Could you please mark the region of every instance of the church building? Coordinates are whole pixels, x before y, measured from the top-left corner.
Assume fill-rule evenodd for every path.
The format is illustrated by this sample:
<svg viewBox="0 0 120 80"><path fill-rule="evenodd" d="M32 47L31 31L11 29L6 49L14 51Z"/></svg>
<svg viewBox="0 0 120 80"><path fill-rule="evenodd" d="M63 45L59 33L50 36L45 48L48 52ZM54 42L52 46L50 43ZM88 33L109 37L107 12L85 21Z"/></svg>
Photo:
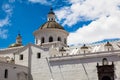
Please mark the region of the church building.
<svg viewBox="0 0 120 80"><path fill-rule="evenodd" d="M16 38L16 42L4 49L0 49L0 80L120 80L120 41L118 40L109 42L105 42L93 44L84 44L76 47L67 45L67 38L69 34L56 20L55 14L52 8L50 10L47 17L47 21L42 25L37 30L33 32L35 39L35 43L33 44L30 43L24 46L23 47L22 40L22 35L18 34Z"/></svg>

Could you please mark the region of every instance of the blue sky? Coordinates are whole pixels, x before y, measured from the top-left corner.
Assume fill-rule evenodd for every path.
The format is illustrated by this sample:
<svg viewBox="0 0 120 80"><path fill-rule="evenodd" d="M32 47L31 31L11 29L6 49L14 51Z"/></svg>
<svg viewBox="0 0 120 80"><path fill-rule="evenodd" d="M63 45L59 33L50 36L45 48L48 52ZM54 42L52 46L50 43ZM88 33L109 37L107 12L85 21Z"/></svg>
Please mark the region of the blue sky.
<svg viewBox="0 0 120 80"><path fill-rule="evenodd" d="M93 42L105 39L115 38L119 38L120 36L120 11L120 0L74 0L0 0L0 48L4 48L9 46L10 44L15 43L15 39L19 31L21 33L23 41L24 46L25 45L30 42L33 43L34 43L34 39L33 32L38 29L41 25L47 21L47 15L50 9L50 6L52 6L56 15L56 21L62 25L70 34L68 38L68 44L72 44L87 43Z"/></svg>

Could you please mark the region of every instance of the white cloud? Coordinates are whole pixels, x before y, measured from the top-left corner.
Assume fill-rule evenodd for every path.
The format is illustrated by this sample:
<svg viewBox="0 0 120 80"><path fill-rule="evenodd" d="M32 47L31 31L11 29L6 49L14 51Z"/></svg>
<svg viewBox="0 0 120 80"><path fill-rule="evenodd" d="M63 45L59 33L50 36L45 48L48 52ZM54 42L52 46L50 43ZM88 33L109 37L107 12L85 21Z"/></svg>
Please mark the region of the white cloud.
<svg viewBox="0 0 120 80"><path fill-rule="evenodd" d="M4 29L5 30L0 29L0 38L4 39L7 38L7 33L8 31Z"/></svg>
<svg viewBox="0 0 120 80"><path fill-rule="evenodd" d="M3 4L2 6L2 10L5 12L6 16L4 19L0 19L0 38L3 39L7 38L7 32L8 30L4 28L6 25L10 25L10 18L12 14L12 6L9 4Z"/></svg>
<svg viewBox="0 0 120 80"><path fill-rule="evenodd" d="M0 27L2 27L6 25L9 25L9 18L7 17L4 19L0 20Z"/></svg>
<svg viewBox="0 0 120 80"><path fill-rule="evenodd" d="M120 17L113 16L107 17L104 16L102 17L101 18L96 20L92 22L88 25L83 27L84 28L79 28L78 30L72 33L71 32L68 38L68 43L71 44L87 43L94 42L100 40L114 38L120 38L120 30L119 32L120 28L120 25L119 20L120 22Z"/></svg>
<svg viewBox="0 0 120 80"><path fill-rule="evenodd" d="M38 3L46 5L50 5L50 3L46 0L27 0L30 2L34 3Z"/></svg>
<svg viewBox="0 0 120 80"><path fill-rule="evenodd" d="M13 8L12 7L10 4L3 4L2 8L3 10L7 15L6 16L10 17L12 13Z"/></svg>
<svg viewBox="0 0 120 80"><path fill-rule="evenodd" d="M100 1L96 0L69 0L70 2L68 3L71 3L71 6L65 6L58 10L56 12L57 17L60 22L63 18L65 20L63 24L64 25L72 26L73 25L82 20L94 20L102 16L107 16L116 14L118 11L118 7L116 7L120 4L120 0L98 0Z"/></svg>
<svg viewBox="0 0 120 80"><path fill-rule="evenodd" d="M120 20L120 7L117 6L120 6L120 0L68 0L71 5L72 6L65 6L58 10L56 10L56 14L59 21L63 21L63 25L67 25L72 27L73 25L78 23L79 22L84 20L85 21L91 20L93 21L89 24L80 28L77 31L70 33L68 40L69 45L70 44L87 43L96 41L101 40L108 38L120 38Z"/></svg>

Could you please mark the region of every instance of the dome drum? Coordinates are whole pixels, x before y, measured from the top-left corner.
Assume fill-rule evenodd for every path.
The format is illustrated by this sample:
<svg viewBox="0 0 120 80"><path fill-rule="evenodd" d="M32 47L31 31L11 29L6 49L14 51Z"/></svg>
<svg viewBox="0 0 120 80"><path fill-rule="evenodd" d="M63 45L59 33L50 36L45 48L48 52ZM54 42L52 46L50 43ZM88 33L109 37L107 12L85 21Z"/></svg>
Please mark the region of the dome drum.
<svg viewBox="0 0 120 80"><path fill-rule="evenodd" d="M47 44L51 44L52 45L51 43L56 42L56 44L53 45L56 45L59 41L61 44L64 44L64 46L67 46L67 44L66 44L67 42L65 40L67 40L68 33L65 31L60 29L41 29L36 31L36 32L34 32L35 38L36 38L35 42L38 42L34 44L40 45L43 46ZM66 42L66 43L65 43Z"/></svg>

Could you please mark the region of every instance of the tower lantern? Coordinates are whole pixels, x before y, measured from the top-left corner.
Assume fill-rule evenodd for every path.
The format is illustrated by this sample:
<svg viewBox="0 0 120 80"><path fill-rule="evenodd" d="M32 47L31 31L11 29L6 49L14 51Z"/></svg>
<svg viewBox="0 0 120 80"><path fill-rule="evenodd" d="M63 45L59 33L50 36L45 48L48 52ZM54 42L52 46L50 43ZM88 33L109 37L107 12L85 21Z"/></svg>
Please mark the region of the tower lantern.
<svg viewBox="0 0 120 80"><path fill-rule="evenodd" d="M22 36L19 34L21 33L19 33L16 38L16 42L10 45L9 48L22 46Z"/></svg>
<svg viewBox="0 0 120 80"><path fill-rule="evenodd" d="M53 12L53 8L51 8L49 13L48 14L48 21L55 21L55 13Z"/></svg>
<svg viewBox="0 0 120 80"><path fill-rule="evenodd" d="M16 44L22 44L22 38L20 34L21 33L19 33L16 38Z"/></svg>

